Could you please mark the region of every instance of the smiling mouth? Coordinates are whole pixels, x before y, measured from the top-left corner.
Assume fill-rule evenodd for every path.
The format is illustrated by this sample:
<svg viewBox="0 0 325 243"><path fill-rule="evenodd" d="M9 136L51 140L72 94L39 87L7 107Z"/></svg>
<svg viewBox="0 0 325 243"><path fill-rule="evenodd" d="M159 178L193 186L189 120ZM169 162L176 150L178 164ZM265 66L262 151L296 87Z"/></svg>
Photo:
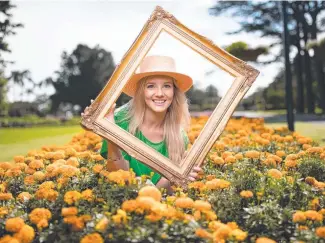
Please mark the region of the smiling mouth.
<svg viewBox="0 0 325 243"><path fill-rule="evenodd" d="M165 100L153 100L154 103L160 105L165 103L167 101Z"/></svg>

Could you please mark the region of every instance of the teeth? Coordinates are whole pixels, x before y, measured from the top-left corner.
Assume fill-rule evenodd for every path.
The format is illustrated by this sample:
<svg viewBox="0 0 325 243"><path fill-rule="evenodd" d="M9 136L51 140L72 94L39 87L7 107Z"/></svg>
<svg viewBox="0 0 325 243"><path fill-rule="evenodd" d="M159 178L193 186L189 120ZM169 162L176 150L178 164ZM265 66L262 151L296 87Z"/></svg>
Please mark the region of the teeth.
<svg viewBox="0 0 325 243"><path fill-rule="evenodd" d="M155 101L153 102L161 104L165 102L166 101Z"/></svg>

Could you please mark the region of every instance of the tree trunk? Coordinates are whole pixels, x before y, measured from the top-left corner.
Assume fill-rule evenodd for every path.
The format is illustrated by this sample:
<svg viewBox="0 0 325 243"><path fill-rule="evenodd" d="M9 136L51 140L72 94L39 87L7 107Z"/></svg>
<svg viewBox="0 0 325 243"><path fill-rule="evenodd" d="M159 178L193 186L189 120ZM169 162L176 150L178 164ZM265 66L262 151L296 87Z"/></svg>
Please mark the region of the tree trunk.
<svg viewBox="0 0 325 243"><path fill-rule="evenodd" d="M303 68L302 61L301 50L300 39L300 35L301 25L298 19L297 20L297 40L295 44L296 44L297 52L298 52L296 58L295 57L296 62L294 63L295 67L294 65L295 70L297 86L296 105L296 109L297 113L304 113L304 90L303 73L302 66Z"/></svg>
<svg viewBox="0 0 325 243"><path fill-rule="evenodd" d="M318 89L317 88L319 101L319 106L322 110L323 113L325 113L325 85L324 80L323 63L320 57L320 52L319 47L317 41L317 22L316 24L317 19L318 5L317 1L313 4L315 4L315 8L313 12L311 14L312 18L311 31L311 37L314 42L315 40L315 46L313 47L314 53L315 65L315 69L317 85Z"/></svg>
<svg viewBox="0 0 325 243"><path fill-rule="evenodd" d="M305 20L304 16L302 19L304 45L304 63L305 71L306 91L307 111L309 114L313 114L315 110L315 105L313 92L312 87L313 80L312 76L311 67L310 56L308 51L307 48L308 37L309 33L308 28L308 24ZM304 9L303 12L304 14Z"/></svg>

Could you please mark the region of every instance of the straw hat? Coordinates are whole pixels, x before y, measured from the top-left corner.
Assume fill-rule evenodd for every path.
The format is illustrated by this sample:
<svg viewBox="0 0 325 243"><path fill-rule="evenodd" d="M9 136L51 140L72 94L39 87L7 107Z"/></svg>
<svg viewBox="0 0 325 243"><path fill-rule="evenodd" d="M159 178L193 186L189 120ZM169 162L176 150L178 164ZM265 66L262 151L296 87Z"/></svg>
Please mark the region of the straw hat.
<svg viewBox="0 0 325 243"><path fill-rule="evenodd" d="M187 75L180 73L176 72L176 67L174 59L170 57L166 56L146 56L142 61L139 67L139 71L132 76L131 77L124 88L123 87L123 92L129 96L133 97L135 94L138 81L145 77L155 75L165 75L174 78L176 86L183 92L188 91L191 87L193 83L192 78Z"/></svg>

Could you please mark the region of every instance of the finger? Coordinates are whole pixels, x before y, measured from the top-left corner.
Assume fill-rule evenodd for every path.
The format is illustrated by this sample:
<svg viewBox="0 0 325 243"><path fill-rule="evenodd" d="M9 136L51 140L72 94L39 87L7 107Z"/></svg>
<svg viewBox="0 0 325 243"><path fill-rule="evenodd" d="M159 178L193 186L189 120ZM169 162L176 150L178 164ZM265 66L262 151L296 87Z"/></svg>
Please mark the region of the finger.
<svg viewBox="0 0 325 243"><path fill-rule="evenodd" d="M201 167L195 167L194 166L193 171L197 172L201 172L202 171Z"/></svg>
<svg viewBox="0 0 325 243"><path fill-rule="evenodd" d="M198 175L199 174L193 172L188 175L191 177L196 178Z"/></svg>
<svg viewBox="0 0 325 243"><path fill-rule="evenodd" d="M196 181L196 179L192 177L188 177L189 180L192 181Z"/></svg>

